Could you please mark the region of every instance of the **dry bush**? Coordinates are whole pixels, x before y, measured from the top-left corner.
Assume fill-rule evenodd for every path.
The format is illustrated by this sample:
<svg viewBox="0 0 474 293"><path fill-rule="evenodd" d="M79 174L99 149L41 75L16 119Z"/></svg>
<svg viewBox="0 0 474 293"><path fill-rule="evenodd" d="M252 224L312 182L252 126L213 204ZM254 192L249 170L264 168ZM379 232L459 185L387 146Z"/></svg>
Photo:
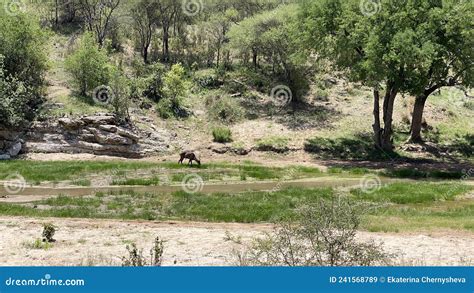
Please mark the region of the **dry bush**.
<svg viewBox="0 0 474 293"><path fill-rule="evenodd" d="M149 262L143 254L143 250L137 248L136 244L132 243L131 245L127 245L128 256L122 257L122 266L127 267L132 267L155 266L162 266L164 248L163 241L158 237L156 237L153 246L150 251L150 258Z"/></svg>
<svg viewBox="0 0 474 293"><path fill-rule="evenodd" d="M363 208L359 207L347 199L335 198L329 200L321 200L318 204L301 208L296 218L280 222L272 233L268 233L262 238L256 238L250 246L236 256L240 265L251 266L366 266L382 264L387 261L390 255L383 251L380 244L369 242L360 242L356 240L356 234L360 224L360 218Z"/></svg>
<svg viewBox="0 0 474 293"><path fill-rule="evenodd" d="M56 232L57 228L56 226L51 223L47 223L43 224L43 233L42 231L43 242L47 242L50 243L55 242L54 238L53 238Z"/></svg>

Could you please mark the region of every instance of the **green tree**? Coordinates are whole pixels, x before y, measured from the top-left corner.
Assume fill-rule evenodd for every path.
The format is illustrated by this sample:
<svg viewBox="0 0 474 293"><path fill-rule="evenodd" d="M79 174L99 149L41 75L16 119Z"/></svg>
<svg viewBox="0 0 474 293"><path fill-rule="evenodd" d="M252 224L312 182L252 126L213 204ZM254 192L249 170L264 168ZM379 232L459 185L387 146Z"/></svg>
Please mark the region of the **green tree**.
<svg viewBox="0 0 474 293"><path fill-rule="evenodd" d="M143 58L144 63L147 64L148 60L149 48L151 44L153 34L156 28L156 21L157 23L155 7L153 0L140 0L134 4L131 10L134 22L134 28L136 35L136 42L140 50L140 53Z"/></svg>
<svg viewBox="0 0 474 293"><path fill-rule="evenodd" d="M110 87L112 91L113 97L111 101L111 105L113 108L115 115L122 121L126 122L130 120L130 116L129 111L131 101L130 98L130 83L120 68L114 68L112 71L110 81Z"/></svg>
<svg viewBox="0 0 474 293"><path fill-rule="evenodd" d="M434 92L443 87L455 86L472 87L474 83L474 65L472 59L474 55L474 2L458 0L440 1L408 1L406 9L413 16L411 21L406 23L405 45L406 55L411 57L412 62L406 71L406 80L404 84L404 91L416 96L413 112L410 141L417 143L422 142L421 129L425 104L429 96Z"/></svg>
<svg viewBox="0 0 474 293"><path fill-rule="evenodd" d="M34 118L37 109L42 102L44 93L44 75L47 69L46 47L45 49L46 37L44 32L43 32L34 18L25 14L21 14L14 16L6 15L3 9L0 9L0 111L0 125L8 127L21 127Z"/></svg>
<svg viewBox="0 0 474 293"><path fill-rule="evenodd" d="M288 83L293 93L293 101L297 101L297 97L302 95L305 88L304 77L297 73L305 72L303 64L299 58L295 58L299 42L298 39L299 33L295 25L298 14L298 5L292 4L288 5L282 5L273 10L263 12L245 19L232 27L228 35L230 39L230 47L241 54L244 58L245 63L247 60L247 56L251 56L253 66L256 68L259 66L259 59L262 59L271 65L271 73L276 76L282 76L286 83Z"/></svg>
<svg viewBox="0 0 474 293"><path fill-rule="evenodd" d="M185 71L184 67L180 64L176 64L172 66L170 71L164 76L163 81L163 92L166 98L171 100L173 108L179 108L182 103L182 100L187 92L187 88L185 80Z"/></svg>
<svg viewBox="0 0 474 293"><path fill-rule="evenodd" d="M373 128L375 145L383 150L392 151L393 147L392 140L392 123L395 98L400 91L401 83L407 64L403 54L403 38L401 29L410 16L399 8L404 0L383 0L377 5L383 5L383 9L374 14L365 14L358 0L339 1L320 0L318 1L304 1L301 10L301 30L304 34L304 39L306 46L316 52L319 58L329 60L336 69L346 72L351 81L357 81L374 88L374 121ZM380 114L380 92L383 87L385 91L383 102L383 128L381 127Z"/></svg>
<svg viewBox="0 0 474 293"><path fill-rule="evenodd" d="M374 3L375 11L365 11L359 0L341 1L318 0L320 1L305 1L301 10L301 30L305 32L305 44L317 53L319 57L327 59L338 69L346 71L351 80L361 82L374 88L374 122L373 127L375 144L382 149L389 151L393 149L392 138L392 124L395 99L398 93L405 92L417 95L412 128L412 139L418 140L424 104L428 96L440 87L462 83L466 85L472 85L472 57L473 53L472 12L472 2L457 0L448 1L436 0L432 1L412 0L382 0ZM379 104L381 88L385 90L383 101L383 129L381 125Z"/></svg>
<svg viewBox="0 0 474 293"><path fill-rule="evenodd" d="M187 113L183 107L183 100L185 95L187 91L187 85L185 79L185 70L181 64L176 64L171 67L170 71L167 72L163 78L163 86L162 90L164 97L158 102L157 109L158 112L161 117L166 119L174 116L178 117L187 116Z"/></svg>
<svg viewBox="0 0 474 293"><path fill-rule="evenodd" d="M109 31L114 11L117 9L120 3L120 0L78 0L77 4L80 12L83 17L88 31L94 34L98 43L100 47L102 47Z"/></svg>
<svg viewBox="0 0 474 293"><path fill-rule="evenodd" d="M95 41L91 33L85 33L81 40L79 46L75 52L66 59L66 68L73 78L73 82L77 87L78 90L81 95L85 96L96 87L100 85L108 83L110 72L110 66L108 62L108 58L104 50L100 48Z"/></svg>

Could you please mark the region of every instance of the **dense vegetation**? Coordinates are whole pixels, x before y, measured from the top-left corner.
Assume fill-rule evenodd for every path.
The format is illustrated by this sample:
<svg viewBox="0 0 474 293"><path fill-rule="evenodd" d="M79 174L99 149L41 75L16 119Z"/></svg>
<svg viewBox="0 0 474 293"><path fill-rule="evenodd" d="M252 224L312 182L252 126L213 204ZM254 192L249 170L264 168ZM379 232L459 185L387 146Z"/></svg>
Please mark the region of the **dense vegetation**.
<svg viewBox="0 0 474 293"><path fill-rule="evenodd" d="M423 1L419 0L344 1L218 0L199 1L149 0L128 1L114 0L71 1L60 0L20 5L5 5L0 20L0 126L7 127L25 126L34 119L44 99L45 75L48 68L46 58L46 38L68 36L65 69L71 78L66 82L75 89L74 97L92 104L110 95L114 98L98 106L108 108L125 120L129 121L129 108L154 109L162 119L191 117L193 110L187 98L191 92L198 95L207 90L218 89L201 100L209 109L209 115L223 124L231 124L242 119L243 114L233 96L249 102L256 100L256 95L248 92L249 88L273 97L277 105L298 110L298 105L305 104L308 94L323 99L328 95L317 76L332 73L373 90L373 144L368 145L367 154L379 150L390 153L398 139L393 123L395 101L401 94L414 96L409 139L413 142L422 142L423 115L428 98L441 88L458 87L466 93L473 84L473 33L474 5L472 1L452 0ZM215 141L231 142L231 133L220 128L214 131ZM321 148L310 144L308 149Z"/></svg>

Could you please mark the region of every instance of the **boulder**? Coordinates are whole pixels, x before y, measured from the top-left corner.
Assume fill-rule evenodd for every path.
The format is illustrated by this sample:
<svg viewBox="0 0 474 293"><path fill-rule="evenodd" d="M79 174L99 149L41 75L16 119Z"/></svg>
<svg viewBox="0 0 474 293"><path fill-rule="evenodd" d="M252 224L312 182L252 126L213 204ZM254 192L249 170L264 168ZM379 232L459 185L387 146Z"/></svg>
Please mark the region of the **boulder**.
<svg viewBox="0 0 474 293"><path fill-rule="evenodd" d="M94 135L96 142L100 144L115 145L130 145L134 144L134 141L127 137L123 137L123 136L117 134L104 131L94 128L88 128L89 131Z"/></svg>
<svg viewBox="0 0 474 293"><path fill-rule="evenodd" d="M22 148L22 146L21 142L18 142L14 144L8 149L7 153L10 157L14 157L18 155L20 152Z"/></svg>
<svg viewBox="0 0 474 293"><path fill-rule="evenodd" d="M76 130L84 126L84 124L82 120L78 119L64 118L60 118L58 121L58 123L66 129L69 130Z"/></svg>
<svg viewBox="0 0 474 293"><path fill-rule="evenodd" d="M91 125L89 124L96 125L114 125L116 122L115 116L109 115L105 115L103 116L85 116L81 118L86 124Z"/></svg>

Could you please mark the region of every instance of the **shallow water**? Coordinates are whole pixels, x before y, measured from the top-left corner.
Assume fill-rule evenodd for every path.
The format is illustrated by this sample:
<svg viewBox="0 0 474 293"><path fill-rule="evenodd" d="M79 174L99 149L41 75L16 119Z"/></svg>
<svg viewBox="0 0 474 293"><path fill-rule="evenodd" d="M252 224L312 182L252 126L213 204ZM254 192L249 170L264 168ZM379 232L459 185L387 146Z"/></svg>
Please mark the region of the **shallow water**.
<svg viewBox="0 0 474 293"><path fill-rule="evenodd" d="M89 187L63 187L59 188L45 187L27 187L16 194L7 194L7 191L2 187L0 195L5 197L0 198L0 202L29 202L57 196L61 195L72 196L85 196L94 194L98 192L107 193L125 191L131 191L141 193L170 193L184 190L185 185L181 184L177 185L145 186L111 186ZM285 181L269 181L218 183L211 183L205 182L200 186L188 186L188 189L197 190L202 193L230 193L250 191L270 191L290 187L313 188L336 187L356 187L362 185L364 178L320 178ZM406 180L385 178L380 179L381 184L385 184L403 181L405 182L410 180Z"/></svg>

